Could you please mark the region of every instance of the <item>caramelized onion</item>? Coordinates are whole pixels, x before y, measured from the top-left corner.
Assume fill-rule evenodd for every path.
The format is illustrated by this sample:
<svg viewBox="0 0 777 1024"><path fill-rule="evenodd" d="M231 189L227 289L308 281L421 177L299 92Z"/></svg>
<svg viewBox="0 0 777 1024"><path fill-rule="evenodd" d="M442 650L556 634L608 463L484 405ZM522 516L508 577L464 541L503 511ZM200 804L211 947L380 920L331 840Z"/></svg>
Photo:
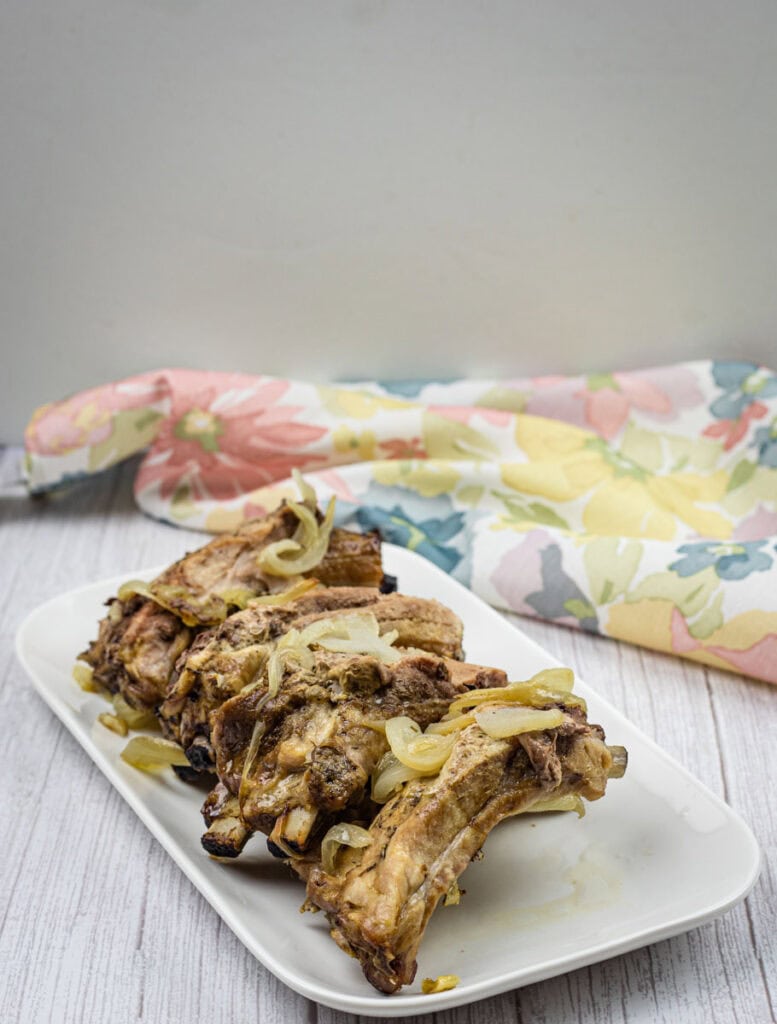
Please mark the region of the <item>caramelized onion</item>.
<svg viewBox="0 0 777 1024"><path fill-rule="evenodd" d="M317 506L317 496L314 489L305 479L297 467L292 469L292 477L299 490L303 502L315 509Z"/></svg>
<svg viewBox="0 0 777 1024"><path fill-rule="evenodd" d="M336 855L341 845L346 845L353 848L363 848L370 845L372 840L370 834L365 828L349 823L339 823L332 826L325 835L322 841L321 847L322 867L329 874L334 873Z"/></svg>
<svg viewBox="0 0 777 1024"><path fill-rule="evenodd" d="M562 812L575 811L579 817L585 816L585 807L581 797L577 794L567 794L562 796L552 797L536 802L527 808L527 813L540 813L557 811Z"/></svg>
<svg viewBox="0 0 777 1024"><path fill-rule="evenodd" d="M78 660L73 666L72 671L72 676L74 680L83 691L94 693L99 692L99 686L94 682L92 666Z"/></svg>
<svg viewBox="0 0 777 1024"><path fill-rule="evenodd" d="M301 522L293 539L281 540L267 546L260 553L257 559L259 567L265 572L273 576L289 577L310 571L322 560L328 548L330 536L333 527L336 501L334 495L330 500L323 522L318 524L314 513L305 505L290 502L289 507Z"/></svg>
<svg viewBox="0 0 777 1024"><path fill-rule="evenodd" d="M107 713L102 713L97 716L97 720L106 728L115 733L121 736L126 736L128 732L128 726L125 720L115 715Z"/></svg>
<svg viewBox="0 0 777 1024"><path fill-rule="evenodd" d="M372 800L380 804L384 803L389 799L396 789L405 783L421 777L421 773L402 764L393 753L388 752L380 761L372 777Z"/></svg>
<svg viewBox="0 0 777 1024"><path fill-rule="evenodd" d="M451 974L449 975L439 975L436 979L426 978L422 981L421 988L423 994L434 994L443 992L455 988L460 982L459 976Z"/></svg>
<svg viewBox="0 0 777 1024"><path fill-rule="evenodd" d="M122 584L117 591L117 596L120 601L124 602L136 594L148 598L153 598L149 588L149 584L144 581L136 579L132 579Z"/></svg>
<svg viewBox="0 0 777 1024"><path fill-rule="evenodd" d="M556 728L564 721L565 715L560 709L539 710L522 706L498 705L487 705L475 711L475 718L482 731L492 738L500 739L529 732L539 731Z"/></svg>
<svg viewBox="0 0 777 1024"><path fill-rule="evenodd" d="M306 578L300 580L285 590L281 592L257 596L253 596L250 600L250 605L267 605L286 604L300 597L319 586L319 581L314 578Z"/></svg>
<svg viewBox="0 0 777 1024"><path fill-rule="evenodd" d="M386 736L393 754L402 764L424 775L437 774L449 755L455 741L455 736L423 733L417 723L405 716L397 716L386 721Z"/></svg>
<svg viewBox="0 0 777 1024"><path fill-rule="evenodd" d="M181 747L171 741L158 737L141 736L134 736L123 749L120 756L127 763L134 767L144 771L153 772L172 765L187 766L189 762Z"/></svg>
<svg viewBox="0 0 777 1024"><path fill-rule="evenodd" d="M111 697L115 715L121 719L132 729L141 729L151 727L157 725L157 720L153 713L149 710L139 710L131 706L123 697L119 692Z"/></svg>

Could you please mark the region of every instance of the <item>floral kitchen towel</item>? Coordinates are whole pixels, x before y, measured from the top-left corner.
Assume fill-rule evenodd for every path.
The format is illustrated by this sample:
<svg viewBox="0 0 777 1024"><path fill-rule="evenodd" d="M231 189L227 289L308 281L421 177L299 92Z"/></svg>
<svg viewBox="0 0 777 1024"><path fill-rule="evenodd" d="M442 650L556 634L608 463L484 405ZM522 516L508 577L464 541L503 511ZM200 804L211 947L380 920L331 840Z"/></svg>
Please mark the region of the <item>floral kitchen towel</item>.
<svg viewBox="0 0 777 1024"><path fill-rule="evenodd" d="M266 377L182 370L155 371L90 390L37 410L26 433L26 474L34 493L100 470L147 448L134 488L142 510L170 522L211 531L231 530L243 519L260 514L297 491L288 477L299 466L323 501L336 494L339 524L379 530L385 539L421 553L493 604L777 682L777 375L752 363L702 361L636 372L492 381L403 382L324 386Z"/></svg>

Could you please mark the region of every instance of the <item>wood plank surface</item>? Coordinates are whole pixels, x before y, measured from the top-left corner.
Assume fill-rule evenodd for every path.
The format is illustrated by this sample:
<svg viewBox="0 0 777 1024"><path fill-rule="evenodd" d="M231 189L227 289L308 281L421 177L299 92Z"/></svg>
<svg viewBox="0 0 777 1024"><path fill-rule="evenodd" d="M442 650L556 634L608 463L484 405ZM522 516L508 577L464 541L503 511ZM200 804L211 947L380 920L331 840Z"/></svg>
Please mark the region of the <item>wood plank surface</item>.
<svg viewBox="0 0 777 1024"><path fill-rule="evenodd" d="M18 449L0 455L0 582L0 700L4 745L4 839L0 856L0 1004L4 1021L26 1024L119 1024L123 1022L241 1024L293 1021L350 1024L357 1018L319 1006L293 993L258 964L206 903L33 690L13 652L15 630L29 611L45 600L75 586L176 558L204 538L151 520L139 514L132 499L133 462L45 499L30 500L8 486L18 477ZM777 806L773 785L777 772L777 692L774 687L619 643L532 620L515 619L521 629L569 665L743 816L753 829L765 856L761 876L750 898L720 919L686 934L563 976L448 1012L412 1018L442 1024L515 1022L519 1024L723 1024L729 1022L764 1024L777 1020Z"/></svg>

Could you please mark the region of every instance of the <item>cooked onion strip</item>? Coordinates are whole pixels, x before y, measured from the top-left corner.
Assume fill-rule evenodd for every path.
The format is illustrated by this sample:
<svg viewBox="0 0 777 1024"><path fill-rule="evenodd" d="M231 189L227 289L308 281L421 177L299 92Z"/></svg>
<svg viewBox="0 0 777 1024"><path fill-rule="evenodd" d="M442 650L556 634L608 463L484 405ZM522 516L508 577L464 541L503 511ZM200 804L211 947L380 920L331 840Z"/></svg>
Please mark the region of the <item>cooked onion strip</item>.
<svg viewBox="0 0 777 1024"><path fill-rule="evenodd" d="M299 490L302 501L314 509L317 507L317 496L315 490L305 479L297 467L292 469L292 477Z"/></svg>
<svg viewBox="0 0 777 1024"><path fill-rule="evenodd" d="M151 593L147 582L137 579L132 579L122 584L117 591L117 596L120 601L124 602L136 594L145 597L154 599Z"/></svg>
<svg viewBox="0 0 777 1024"><path fill-rule="evenodd" d="M448 890L444 898L443 903L444 906L449 906L458 905L460 902L462 893L456 880L454 880Z"/></svg>
<svg viewBox="0 0 777 1024"><path fill-rule="evenodd" d="M450 975L439 975L436 979L426 978L422 981L421 988L423 994L434 994L443 992L455 988L460 982L460 977L452 974Z"/></svg>
<svg viewBox="0 0 777 1024"><path fill-rule="evenodd" d="M125 762L138 769L149 772L154 772L171 765L186 766L190 763L181 747L171 741L158 737L141 736L134 736L123 749L120 756Z"/></svg>
<svg viewBox="0 0 777 1024"><path fill-rule="evenodd" d="M157 720L153 713L149 710L139 710L131 706L123 697L120 693L113 694L112 701L115 715L124 721L129 728L134 729L141 729L151 727L157 725Z"/></svg>
<svg viewBox="0 0 777 1024"><path fill-rule="evenodd" d="M581 797L577 794L567 794L562 796L554 797L539 801L531 805L527 809L527 813L564 812L575 811L580 819L585 815L585 807Z"/></svg>
<svg viewBox="0 0 777 1024"><path fill-rule="evenodd" d="M218 592L217 597L228 607L233 606L243 611L255 599L256 595L254 591L246 587L230 587Z"/></svg>
<svg viewBox="0 0 777 1024"><path fill-rule="evenodd" d="M556 728L564 722L565 714L559 709L540 710L521 706L500 705L492 704L478 709L475 713L476 722L488 736L497 740L528 732L541 731Z"/></svg>
<svg viewBox="0 0 777 1024"><path fill-rule="evenodd" d="M323 869L330 874L334 873L336 855L341 845L346 845L353 848L363 848L369 846L372 840L369 832L362 827L348 823L339 823L332 826L324 836L321 846L321 855Z"/></svg>
<svg viewBox="0 0 777 1024"><path fill-rule="evenodd" d="M574 680L570 669L550 669L541 671L529 680L512 682L505 687L492 687L469 691L459 697L451 703L447 717L458 714L465 709L469 709L495 700L504 701L512 701L532 707L542 707L551 704L562 704L579 707L586 711L586 705L584 699L572 693L568 685ZM550 688L554 682L557 688Z"/></svg>
<svg viewBox="0 0 777 1024"><path fill-rule="evenodd" d="M393 754L402 764L424 775L437 774L449 755L455 741L455 735L424 734L417 723L405 716L397 716L386 721L386 736Z"/></svg>
<svg viewBox="0 0 777 1024"><path fill-rule="evenodd" d="M79 687L86 692L95 693L99 692L98 684L94 680L92 667L81 661L77 661L73 666L72 671L72 677Z"/></svg>
<svg viewBox="0 0 777 1024"><path fill-rule="evenodd" d="M97 716L97 720L106 728L120 736L126 736L128 732L128 726L125 720L115 715L107 713L102 713Z"/></svg>
<svg viewBox="0 0 777 1024"><path fill-rule="evenodd" d="M250 606L259 605L270 605L285 604L293 601L319 586L319 581L314 578L306 578L300 580L285 590L281 592L252 597L249 602Z"/></svg>
<svg viewBox="0 0 777 1024"><path fill-rule="evenodd" d="M273 576L289 577L310 571L321 561L327 551L334 520L336 500L334 496L330 499L322 524L318 524L314 512L305 505L290 502L289 507L301 522L293 539L284 539L269 545L260 552L257 559L259 567L265 572Z"/></svg>
<svg viewBox="0 0 777 1024"><path fill-rule="evenodd" d="M372 798L375 802L380 804L384 803L389 799L396 789L405 783L421 777L421 773L408 767L398 760L393 753L388 752L380 761L372 777Z"/></svg>
<svg viewBox="0 0 777 1024"><path fill-rule="evenodd" d="M241 809L245 794L248 778L255 762L261 740L265 731L265 724L261 717L262 708L270 697L269 692L259 701L257 709L257 718L253 728L241 775L238 798Z"/></svg>
<svg viewBox="0 0 777 1024"><path fill-rule="evenodd" d="M447 716L440 721L430 724L426 730L426 734L443 735L449 735L455 732L458 732L475 722L475 715L473 711L468 713L449 718Z"/></svg>

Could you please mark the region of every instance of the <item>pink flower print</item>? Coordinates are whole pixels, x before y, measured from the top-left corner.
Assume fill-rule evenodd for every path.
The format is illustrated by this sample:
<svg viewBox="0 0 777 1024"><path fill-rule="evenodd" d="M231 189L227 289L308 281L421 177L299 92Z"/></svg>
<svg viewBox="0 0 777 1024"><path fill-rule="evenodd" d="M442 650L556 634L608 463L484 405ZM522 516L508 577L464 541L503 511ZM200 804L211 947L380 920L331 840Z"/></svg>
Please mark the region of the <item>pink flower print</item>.
<svg viewBox="0 0 777 1024"><path fill-rule="evenodd" d="M429 405L429 411L449 419L455 420L468 426L473 417L479 416L494 426L507 426L514 414L505 410L493 409L483 406L465 406Z"/></svg>
<svg viewBox="0 0 777 1024"><path fill-rule="evenodd" d="M586 389L582 392L585 402L586 420L601 437L609 441L617 436L625 425L632 407L649 412L666 415L672 411L671 399L648 380L636 374L613 373L588 376Z"/></svg>
<svg viewBox="0 0 777 1024"><path fill-rule="evenodd" d="M752 420L763 418L769 411L767 406L763 402L755 401L743 409L738 419L722 419L711 424L703 430L703 435L712 438L722 438L724 442L724 450L729 451L747 434Z"/></svg>
<svg viewBox="0 0 777 1024"><path fill-rule="evenodd" d="M324 436L326 428L298 422L295 418L303 408L277 404L289 387L288 381L272 380L247 386L245 377L209 374L203 383L191 378L185 388L174 391L170 415L163 423L152 451L138 473L137 490L144 490L158 483L162 499L169 498L181 483L188 483L196 494L219 500L230 499L289 476L293 468L323 461L323 457L303 453L301 449Z"/></svg>
<svg viewBox="0 0 777 1024"><path fill-rule="evenodd" d="M395 438L379 442L378 447L384 451L387 459L411 459L416 458L423 459L427 457L426 451L420 437L411 437L409 438Z"/></svg>
<svg viewBox="0 0 777 1024"><path fill-rule="evenodd" d="M93 446L104 441L111 435L115 414L125 410L151 406L167 395L167 384L163 377L150 374L92 388L61 401L44 406L36 410L25 432L25 447L32 453L49 456L66 454L80 448Z"/></svg>

